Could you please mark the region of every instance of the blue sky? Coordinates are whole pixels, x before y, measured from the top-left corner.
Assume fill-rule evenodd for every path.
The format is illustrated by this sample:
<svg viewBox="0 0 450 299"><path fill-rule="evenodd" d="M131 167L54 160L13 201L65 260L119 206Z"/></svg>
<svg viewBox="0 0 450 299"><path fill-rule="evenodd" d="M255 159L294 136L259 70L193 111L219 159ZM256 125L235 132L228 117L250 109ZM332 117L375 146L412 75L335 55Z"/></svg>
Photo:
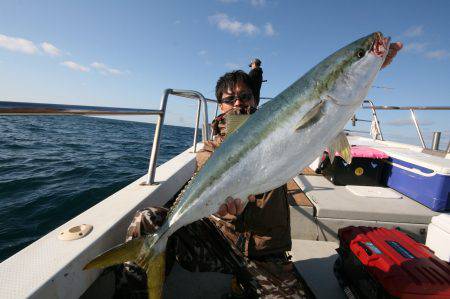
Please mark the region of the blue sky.
<svg viewBox="0 0 450 299"><path fill-rule="evenodd" d="M393 64L379 74L375 85L389 88L372 88L368 96L380 105L450 105L450 1L288 1L252 0L160 1L9 1L0 1L0 100L100 105L126 107L157 108L163 88L178 88L198 90L213 99L215 82L224 72L239 68L248 70L247 64L253 56L263 60L264 77L269 81L262 86L262 96L273 97L333 51L364 35L378 30L406 44ZM408 112L380 112L385 134L393 138L409 136L411 142L417 142L414 128L410 125ZM434 130L443 131L445 145L450 134L449 111L432 113L424 112L416 113L428 138ZM170 100L167 123L192 127L196 105L185 100ZM369 117L368 111L357 112L358 117ZM134 119L144 121L148 119L140 117Z"/></svg>

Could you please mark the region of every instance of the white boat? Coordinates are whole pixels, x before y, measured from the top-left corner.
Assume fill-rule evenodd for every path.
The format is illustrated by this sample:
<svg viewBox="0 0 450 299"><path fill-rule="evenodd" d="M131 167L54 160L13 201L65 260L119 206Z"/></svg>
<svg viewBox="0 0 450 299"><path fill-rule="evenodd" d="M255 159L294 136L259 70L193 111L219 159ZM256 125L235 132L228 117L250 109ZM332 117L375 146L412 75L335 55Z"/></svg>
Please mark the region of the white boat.
<svg viewBox="0 0 450 299"><path fill-rule="evenodd" d="M129 185L49 233L0 264L0 298L111 298L114 292L114 275L112 271L91 270L83 272L83 267L97 255L124 241L126 230L136 210L150 206L161 206L173 198L191 177L196 167L195 151L203 145L196 142L201 112L203 116L202 136L204 141L209 136L207 103L216 101L205 98L201 93L194 91L166 89L162 98L160 109L155 110L56 105L12 103L0 102L0 114L88 115L131 114L151 114L159 117L156 129L148 173ZM401 229L418 241L425 242L429 225L433 217L440 214L396 191L388 188L374 196L372 187L362 188L371 195L357 195L345 186L335 186L323 177L305 171L289 182L291 225L293 243L291 255L299 272L317 298L345 298L345 294L339 285L333 273L333 266L338 254L334 251L338 246L337 232L339 228L351 225L378 226ZM169 94L198 100L198 106L193 146L172 159L156 168L160 134L164 120L165 109ZM165 298L218 298L229 290L231 276L218 273L190 273L176 265L165 283ZM450 172L450 160L449 147L443 151L354 135L350 131L349 140L351 144L368 146L385 151L394 156L410 157L433 168L435 164ZM376 114L376 109L389 109L389 107L376 107L370 103L369 107L375 114L374 123L377 129L378 138L383 139ZM422 107L405 107L413 112ZM415 124L421 138L420 129L414 117ZM450 110L450 106L437 108Z"/></svg>

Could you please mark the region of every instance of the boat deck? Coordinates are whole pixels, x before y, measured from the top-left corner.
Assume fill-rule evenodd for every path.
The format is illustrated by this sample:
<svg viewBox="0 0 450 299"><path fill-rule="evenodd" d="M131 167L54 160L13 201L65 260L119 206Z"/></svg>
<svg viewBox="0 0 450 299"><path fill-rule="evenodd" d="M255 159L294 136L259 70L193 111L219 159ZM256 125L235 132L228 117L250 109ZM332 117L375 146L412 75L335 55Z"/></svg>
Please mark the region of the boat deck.
<svg viewBox="0 0 450 299"><path fill-rule="evenodd" d="M317 298L346 298L333 273L333 269L334 263L338 255L336 251L338 244L334 242L317 241L293 239L290 253L295 266L298 271ZM176 263L165 284L164 298L191 298L195 299L210 298L221 298L221 296L229 291L232 276L219 273L193 273L185 270Z"/></svg>
<svg viewBox="0 0 450 299"><path fill-rule="evenodd" d="M164 298L170 299L187 298L197 299L210 298L215 298L219 299L223 295L229 292L230 288L232 275L219 273L209 272L197 273L190 272L184 269L176 263L167 279L164 286Z"/></svg>
<svg viewBox="0 0 450 299"><path fill-rule="evenodd" d="M338 244L334 242L317 241L294 239L292 241L292 250L289 252L296 268L308 286L318 299L323 298L346 298L335 277L333 271L334 262L338 256L336 250ZM230 288L232 275L211 272L195 273L187 271L176 263L175 264L169 276L167 277L164 288L164 298L170 299L181 298L201 299L206 298L220 298L225 294L229 292ZM102 298L112 298L114 291L114 283L115 279L112 272L106 272L96 283L93 287L83 294L82 299L98 298L100 294Z"/></svg>
<svg viewBox="0 0 450 299"><path fill-rule="evenodd" d="M290 253L292 256L292 260L297 270L304 279L311 290L315 294L316 298L333 298L338 299L346 297L335 276L333 270L334 264L338 256L336 250L338 244L333 242L292 239L292 249Z"/></svg>

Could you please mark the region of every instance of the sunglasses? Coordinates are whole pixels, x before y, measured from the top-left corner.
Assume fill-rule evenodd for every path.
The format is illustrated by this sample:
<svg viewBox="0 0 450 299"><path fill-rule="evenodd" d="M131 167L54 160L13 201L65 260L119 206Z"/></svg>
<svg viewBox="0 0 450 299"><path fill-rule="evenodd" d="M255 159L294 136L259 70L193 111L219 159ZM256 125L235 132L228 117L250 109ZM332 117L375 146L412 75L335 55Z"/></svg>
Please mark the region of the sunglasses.
<svg viewBox="0 0 450 299"><path fill-rule="evenodd" d="M229 104L234 104L237 99L242 100L240 101L246 102L250 101L253 97L252 93L248 92L243 92L237 95L233 95L220 99L219 102L221 105L222 103Z"/></svg>

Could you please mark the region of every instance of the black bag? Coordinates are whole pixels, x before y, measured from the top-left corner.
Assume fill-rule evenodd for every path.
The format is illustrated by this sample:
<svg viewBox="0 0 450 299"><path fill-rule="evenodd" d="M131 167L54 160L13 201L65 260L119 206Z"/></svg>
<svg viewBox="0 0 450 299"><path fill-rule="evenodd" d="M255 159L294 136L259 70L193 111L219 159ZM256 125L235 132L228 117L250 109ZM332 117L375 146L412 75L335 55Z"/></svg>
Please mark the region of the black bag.
<svg viewBox="0 0 450 299"><path fill-rule="evenodd" d="M382 176L385 165L385 160L383 159L364 158L358 157L353 157L351 164L347 164L341 157L337 156L334 159L333 163L331 163L327 152L325 152L321 163L316 171L317 173L321 173L331 182L336 185L351 185L374 186L383 186Z"/></svg>

